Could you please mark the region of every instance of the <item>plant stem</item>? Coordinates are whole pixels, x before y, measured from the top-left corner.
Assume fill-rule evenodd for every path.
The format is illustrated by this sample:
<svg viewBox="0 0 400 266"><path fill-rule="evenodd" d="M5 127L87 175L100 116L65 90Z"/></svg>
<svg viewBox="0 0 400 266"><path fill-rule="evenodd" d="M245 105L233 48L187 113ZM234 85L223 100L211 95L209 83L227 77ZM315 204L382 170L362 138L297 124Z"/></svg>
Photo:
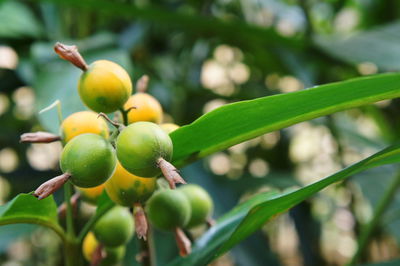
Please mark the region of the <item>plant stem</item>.
<svg viewBox="0 0 400 266"><path fill-rule="evenodd" d="M352 258L348 265L355 265L358 261L363 253L364 250L369 242L370 238L380 221L380 219L390 204L400 184L400 171L394 178L383 196L380 200L375 210L374 209L373 217L369 223L364 227L358 240L358 247L356 252Z"/></svg>
<svg viewBox="0 0 400 266"><path fill-rule="evenodd" d="M79 242L74 238L67 237L67 240L64 244L64 248L65 266L78 266L82 265L81 247L80 242Z"/></svg>
<svg viewBox="0 0 400 266"><path fill-rule="evenodd" d="M73 211L71 202L72 192L72 185L69 181L65 184L64 189L64 195L67 208L66 209L66 217L67 231L67 235L70 237L75 238L74 224L73 219Z"/></svg>

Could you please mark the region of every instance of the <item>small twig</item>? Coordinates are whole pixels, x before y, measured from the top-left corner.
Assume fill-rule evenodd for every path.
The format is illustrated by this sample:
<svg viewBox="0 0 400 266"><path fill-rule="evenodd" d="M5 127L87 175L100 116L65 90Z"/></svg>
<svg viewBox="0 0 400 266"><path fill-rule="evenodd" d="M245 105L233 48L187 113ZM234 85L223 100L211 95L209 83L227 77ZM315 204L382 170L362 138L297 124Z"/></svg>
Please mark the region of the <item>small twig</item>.
<svg viewBox="0 0 400 266"><path fill-rule="evenodd" d="M25 133L20 136L20 143L49 143L53 142L58 141L62 138L61 137L51 133L39 131L37 132L35 132Z"/></svg>
<svg viewBox="0 0 400 266"><path fill-rule="evenodd" d="M125 110L124 111L124 112L129 113L131 110L136 109L138 108L135 106L131 106L133 107L130 107Z"/></svg>
<svg viewBox="0 0 400 266"><path fill-rule="evenodd" d="M140 78L139 78L136 84L136 91L139 92L143 93L147 91L148 86L149 82L149 77L148 75L144 75Z"/></svg>
<svg viewBox="0 0 400 266"><path fill-rule="evenodd" d="M66 45L59 42L57 42L54 47L55 52L63 59L68 61L72 63L74 65L84 71L88 70L88 66L83 58L80 54L77 48L77 46L73 45Z"/></svg>
<svg viewBox="0 0 400 266"><path fill-rule="evenodd" d="M138 238L141 239L147 240L148 225L147 218L143 209L142 204L138 203L137 202L134 206L134 216L136 233Z"/></svg>
<svg viewBox="0 0 400 266"><path fill-rule="evenodd" d="M180 256L184 257L185 256L189 255L191 252L191 243L190 241L185 234L182 229L178 228L176 228L175 231L175 238L179 251Z"/></svg>
<svg viewBox="0 0 400 266"><path fill-rule="evenodd" d="M100 117L102 117L108 122L112 125L118 130L120 130L125 127L125 126L119 123L112 120L104 113L100 112L98 115L98 119Z"/></svg>
<svg viewBox="0 0 400 266"><path fill-rule="evenodd" d="M157 161L157 164L158 166L161 170L164 176L168 182L171 189L175 189L176 187L176 183L186 184L186 181L180 176L179 171L178 169L177 169L170 163L164 159L163 158L159 158Z"/></svg>
<svg viewBox="0 0 400 266"><path fill-rule="evenodd" d="M34 191L33 195L39 199L40 200L45 198L52 194L65 184L71 176L71 174L67 173L65 173L61 175L53 178L47 181L41 185Z"/></svg>

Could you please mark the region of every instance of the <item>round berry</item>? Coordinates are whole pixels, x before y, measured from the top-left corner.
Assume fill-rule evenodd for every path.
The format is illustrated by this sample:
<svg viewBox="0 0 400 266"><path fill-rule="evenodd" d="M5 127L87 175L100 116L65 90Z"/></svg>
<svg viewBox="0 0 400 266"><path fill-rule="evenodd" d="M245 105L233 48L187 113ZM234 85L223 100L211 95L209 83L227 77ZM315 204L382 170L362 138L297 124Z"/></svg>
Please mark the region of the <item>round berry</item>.
<svg viewBox="0 0 400 266"><path fill-rule="evenodd" d="M99 60L89 65L88 69L83 73L79 81L78 90L80 96L83 102L91 109L96 112L112 113L122 107L132 93L132 85L131 80L127 72L122 67L115 63L107 60Z"/></svg>
<svg viewBox="0 0 400 266"><path fill-rule="evenodd" d="M71 174L70 180L75 186L86 188L98 186L106 181L114 172L116 164L116 159L115 152L111 144L107 140L100 136L95 134L88 133L77 136L67 143L62 152L60 161L60 165L62 172Z"/></svg>
<svg viewBox="0 0 400 266"><path fill-rule="evenodd" d="M171 231L178 227L184 227L188 222L190 218L191 212L190 204L186 196L181 191L177 190L171 190L167 189L156 192L148 201L146 205L146 212L148 216L149 220L153 225L159 229L167 231Z"/></svg>

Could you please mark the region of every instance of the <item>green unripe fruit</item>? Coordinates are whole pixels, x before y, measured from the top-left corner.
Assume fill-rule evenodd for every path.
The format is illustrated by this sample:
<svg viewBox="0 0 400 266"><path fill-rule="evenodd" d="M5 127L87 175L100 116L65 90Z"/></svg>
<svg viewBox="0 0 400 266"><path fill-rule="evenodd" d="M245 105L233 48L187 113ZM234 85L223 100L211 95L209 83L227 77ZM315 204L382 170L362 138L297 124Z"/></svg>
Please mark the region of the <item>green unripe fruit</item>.
<svg viewBox="0 0 400 266"><path fill-rule="evenodd" d="M100 266L107 266L116 264L122 260L124 258L126 250L125 246L121 245L123 246L113 247L108 247L106 246L104 247L105 255L104 259L100 262Z"/></svg>
<svg viewBox="0 0 400 266"><path fill-rule="evenodd" d="M115 206L103 216L98 220L94 227L93 231L96 237L96 239L104 245L110 247L115 247L126 244L130 240L133 235L134 231L134 222L133 218L131 214L125 207Z"/></svg>
<svg viewBox="0 0 400 266"><path fill-rule="evenodd" d="M197 185L193 184L188 185L180 186L179 190L185 194L188 199L191 206L191 210L192 210L190 219L186 227L189 228L197 226L204 223L208 217L210 217L213 210L213 202L209 194L201 187Z"/></svg>
<svg viewBox="0 0 400 266"><path fill-rule="evenodd" d="M172 142L168 134L163 131L158 125L150 122L136 122L126 127L119 135L116 143L117 155L119 161L124 168L133 174L142 177L153 177L158 175L162 172L157 165L157 161L162 158L168 161L172 159L173 146Z"/></svg>
<svg viewBox="0 0 400 266"><path fill-rule="evenodd" d="M110 143L101 136L89 133L77 136L67 143L62 152L60 162L61 171L71 174L71 182L76 186L85 188L98 186L106 181L113 173L117 162L114 149Z"/></svg>
<svg viewBox="0 0 400 266"><path fill-rule="evenodd" d="M183 192L176 190L168 190L170 189L157 192L149 199L146 205L146 211L149 220L153 225L159 229L167 231L171 231L178 227L184 227L190 219L190 212L191 214L190 204Z"/></svg>

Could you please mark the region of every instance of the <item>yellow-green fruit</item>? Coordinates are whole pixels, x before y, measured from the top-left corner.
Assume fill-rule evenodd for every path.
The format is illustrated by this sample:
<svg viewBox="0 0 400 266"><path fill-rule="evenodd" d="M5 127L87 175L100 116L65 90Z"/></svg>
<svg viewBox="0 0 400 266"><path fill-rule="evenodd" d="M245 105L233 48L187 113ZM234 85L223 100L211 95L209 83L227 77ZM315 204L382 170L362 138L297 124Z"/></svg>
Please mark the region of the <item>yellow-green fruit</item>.
<svg viewBox="0 0 400 266"><path fill-rule="evenodd" d="M107 193L111 199L111 200L120 205L131 207L136 203L140 203L144 202L152 195L156 188L156 178L144 178L136 176L130 173L125 169L122 166L118 161L117 166L115 171L111 178L109 178L105 184L105 186Z"/></svg>
<svg viewBox="0 0 400 266"><path fill-rule="evenodd" d="M60 133L65 144L66 143L76 136L86 133L91 133L100 135L105 138L109 138L109 130L107 124L103 118L97 116L99 115L91 111L83 111L77 112L72 114L65 119L63 121L60 128Z"/></svg>
<svg viewBox="0 0 400 266"><path fill-rule="evenodd" d="M167 161L171 160L173 149L172 141L168 135L156 124L149 122L136 122L126 127L119 135L116 143L117 155L118 159L122 166L132 174L142 177L153 177L158 176L161 172L157 164L158 158L163 158Z"/></svg>
<svg viewBox="0 0 400 266"><path fill-rule="evenodd" d="M213 202L209 194L201 187L194 184L190 184L179 187L179 191L183 192L188 199L191 206L191 210L192 210L190 219L186 227L189 228L197 226L205 223L207 218L211 216L213 209Z"/></svg>
<svg viewBox="0 0 400 266"><path fill-rule="evenodd" d="M105 257L103 259L100 264L102 266L106 266L113 265L122 260L125 254L125 246L121 246L113 248L114 247L108 247L104 246ZM99 243L92 232L89 232L84 239L82 246L82 252L85 258L88 262L91 262L94 254L99 244Z"/></svg>
<svg viewBox="0 0 400 266"><path fill-rule="evenodd" d="M159 229L167 231L171 231L178 227L182 227L186 226L190 218L191 212L190 204L187 198L183 192L176 190L171 190L167 189L156 192L147 202L146 205L146 212L148 216L149 220L153 225Z"/></svg>
<svg viewBox="0 0 400 266"><path fill-rule="evenodd" d="M135 109L131 109L128 114L128 123L130 124L134 122L143 121L147 121L155 123L160 123L162 119L162 108L158 100L149 94L140 92L139 92L131 96L130 97L126 103L125 102L124 109L126 110L132 107L135 107Z"/></svg>
<svg viewBox="0 0 400 266"><path fill-rule="evenodd" d="M179 128L179 126L175 124L171 123L163 123L165 124L161 124L160 127L168 134L172 133L174 131Z"/></svg>
<svg viewBox="0 0 400 266"><path fill-rule="evenodd" d="M122 107L132 93L132 84L128 73L119 65L110 61L104 60L98 60L91 64L87 70L82 75L78 85L78 89L81 99L88 107L96 112L110 113L115 111Z"/></svg>
<svg viewBox="0 0 400 266"><path fill-rule="evenodd" d="M75 137L71 141L67 143L62 152L60 161L60 165L62 172L71 174L70 180L75 186L86 188L98 186L106 181L113 173L117 162L114 149L110 143L105 139L97 134L87 133Z"/></svg>
<svg viewBox="0 0 400 266"><path fill-rule="evenodd" d="M93 231L95 235L97 240L106 246L111 247L115 247L126 244L132 237L134 232L134 221L132 216L128 209L120 206L115 206L98 220L94 227Z"/></svg>
<svg viewBox="0 0 400 266"><path fill-rule="evenodd" d="M95 187L90 188L86 188L76 187L77 189L80 193L82 199L86 202L91 204L96 205L98 199L104 191L105 185L104 183L100 185Z"/></svg>

